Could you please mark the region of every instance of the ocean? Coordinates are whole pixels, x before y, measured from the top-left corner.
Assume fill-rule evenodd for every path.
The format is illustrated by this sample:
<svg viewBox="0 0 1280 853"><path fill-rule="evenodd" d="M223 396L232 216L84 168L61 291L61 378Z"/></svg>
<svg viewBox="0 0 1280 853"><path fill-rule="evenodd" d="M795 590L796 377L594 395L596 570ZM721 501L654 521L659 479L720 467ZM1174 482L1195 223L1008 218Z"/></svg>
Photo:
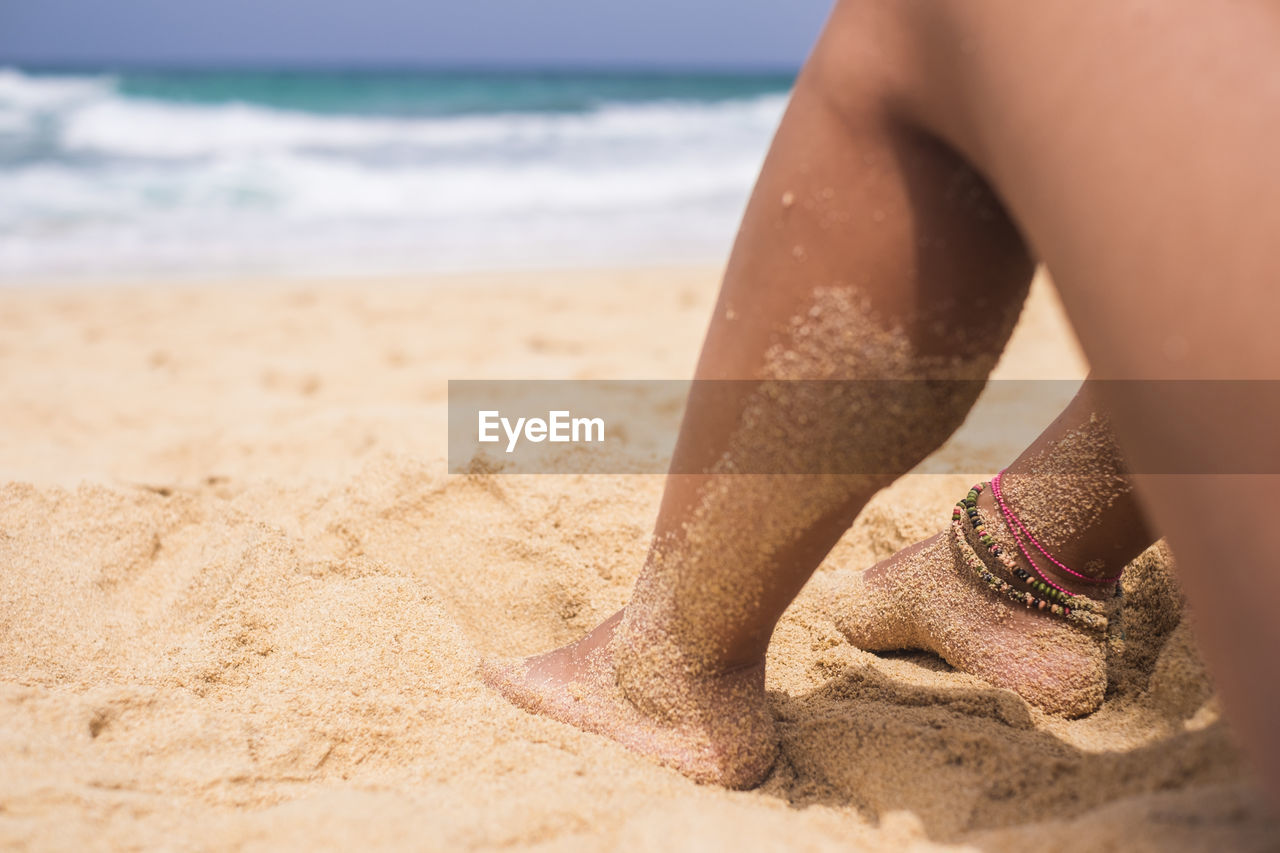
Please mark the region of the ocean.
<svg viewBox="0 0 1280 853"><path fill-rule="evenodd" d="M565 72L194 72L53 73L0 68L0 278L8 280L249 275L347 275L538 267L720 262L726 258L736 226L791 86L792 75Z"/></svg>

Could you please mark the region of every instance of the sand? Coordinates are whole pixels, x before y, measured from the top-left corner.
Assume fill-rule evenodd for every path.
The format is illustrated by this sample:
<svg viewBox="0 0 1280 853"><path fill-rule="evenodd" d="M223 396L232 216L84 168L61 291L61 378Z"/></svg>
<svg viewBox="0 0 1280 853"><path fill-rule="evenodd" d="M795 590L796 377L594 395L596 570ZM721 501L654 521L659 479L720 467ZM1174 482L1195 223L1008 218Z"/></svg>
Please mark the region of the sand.
<svg viewBox="0 0 1280 853"><path fill-rule="evenodd" d="M448 476L445 472L447 378L687 378L717 289L715 269L680 269L462 276L431 281L259 282L19 288L0 292L0 806L0 846L48 848L697 849L1263 850L1280 848L1280 827L1262 805L1197 655L1166 553L1154 548L1129 571L1127 633L1103 708L1080 721L1054 718L923 653L867 654L845 644L818 596L804 594L781 623L769 656L768 688L783 739L780 763L759 790L736 793L692 783L605 740L520 711L488 691L474 673L480 656L538 652L575 638L624 603L641 563L663 483L657 476ZM865 566L943 527L958 494L1008 460L963 429L939 457L973 461L972 474L908 476L870 503L820 571ZM1047 282L1038 281L998 376L1080 378L1085 370Z"/></svg>

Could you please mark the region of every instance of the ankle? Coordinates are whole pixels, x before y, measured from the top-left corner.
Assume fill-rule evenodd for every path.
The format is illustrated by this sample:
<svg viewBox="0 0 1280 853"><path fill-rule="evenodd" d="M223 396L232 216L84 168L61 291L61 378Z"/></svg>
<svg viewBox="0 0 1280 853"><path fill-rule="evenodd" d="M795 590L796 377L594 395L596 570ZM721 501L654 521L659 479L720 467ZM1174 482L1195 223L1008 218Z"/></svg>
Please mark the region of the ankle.
<svg viewBox="0 0 1280 853"><path fill-rule="evenodd" d="M692 650L680 640L679 632L666 629L648 616L627 612L623 617L611 640L611 652L617 684L624 696L646 714L674 722L704 720L710 715L723 714L726 707L764 706L764 659L741 662L724 661L701 650Z"/></svg>
<svg viewBox="0 0 1280 853"><path fill-rule="evenodd" d="M1111 620L1119 605L1120 585L1111 584L1112 594L1106 599L1076 594L1050 579L1039 569L1020 539L1018 531L1027 532L1004 508L998 487L980 483L971 488L953 509L952 538L954 552L959 562L971 570L975 578L1000 595L1033 609L1058 617L1091 631L1109 632L1114 625ZM978 502L983 492L994 491L999 516L1010 522L1004 528L1014 544L999 539L1000 528L990 516L984 517ZM1014 556L1016 548L1036 571L1034 575L1022 567Z"/></svg>
<svg viewBox="0 0 1280 853"><path fill-rule="evenodd" d="M1040 559L1033 566L1018 546L1008 523L1002 513L990 488L986 488L978 495L978 508L987 529L992 532L1001 549L1023 570L1056 588L1075 596L1084 596L1097 601L1110 600L1115 594L1119 569L1114 570L1098 560L1082 559L1079 551L1067 544L1056 551L1063 561L1073 560L1072 569L1078 567L1079 575L1068 574L1048 560Z"/></svg>

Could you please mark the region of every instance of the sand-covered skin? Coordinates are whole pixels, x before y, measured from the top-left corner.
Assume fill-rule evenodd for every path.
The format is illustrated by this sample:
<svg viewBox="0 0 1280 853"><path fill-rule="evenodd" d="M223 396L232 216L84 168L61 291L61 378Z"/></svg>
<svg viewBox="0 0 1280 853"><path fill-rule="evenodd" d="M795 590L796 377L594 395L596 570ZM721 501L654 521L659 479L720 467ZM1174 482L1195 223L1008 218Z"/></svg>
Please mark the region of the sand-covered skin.
<svg viewBox="0 0 1280 853"><path fill-rule="evenodd" d="M692 783L603 739L521 711L482 686L475 668L481 656L515 657L576 639L624 603L641 564L662 486L661 477L452 477L444 474L446 378L682 378L690 373L717 284L714 270L678 270L305 285L284 283L0 291L0 599L0 847L717 849L1268 850L1280 839L1241 763L1197 655L1162 550L1150 551L1128 575L1127 641L1101 710L1078 721L1051 717L924 654L871 655L848 646L810 592L783 619L770 652L767 682L782 741L778 765L759 790L735 793ZM974 459L973 475L909 477L873 500L820 572L872 563L941 528L958 494L1000 465L962 432L943 452ZM996 375L1081 376L1083 369L1042 282Z"/></svg>

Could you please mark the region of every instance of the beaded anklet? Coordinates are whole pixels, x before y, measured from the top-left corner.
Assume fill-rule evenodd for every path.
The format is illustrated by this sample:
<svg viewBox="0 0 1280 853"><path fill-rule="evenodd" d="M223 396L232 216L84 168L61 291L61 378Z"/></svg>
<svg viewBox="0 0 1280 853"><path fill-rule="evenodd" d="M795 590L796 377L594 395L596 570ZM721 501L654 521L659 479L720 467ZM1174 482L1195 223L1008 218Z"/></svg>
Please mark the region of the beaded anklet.
<svg viewBox="0 0 1280 853"><path fill-rule="evenodd" d="M1036 579L1020 566L1012 556L1005 553L1003 549L987 531L981 520L976 504L978 497L987 484L978 484L971 488L966 497L959 502L953 514L953 520L961 510L968 517L979 544L1011 574L1028 585L1036 592L1054 601L1080 610L1097 611L1101 608L1101 604L1086 596L1080 596L1054 584Z"/></svg>
<svg viewBox="0 0 1280 853"><path fill-rule="evenodd" d="M1050 580L1044 573L1023 543L1023 536L1044 557L1065 573L1074 577L1084 583L1093 584L1105 584L1114 583L1120 580L1120 575L1108 578L1093 578L1071 569L1049 553L1031 533L1008 505L1003 496L1001 481L1005 471L1000 471L991 481L992 494L1011 534L1020 551L1042 580L1050 586L1064 593L1071 594Z"/></svg>
<svg viewBox="0 0 1280 853"><path fill-rule="evenodd" d="M1005 554L982 524L976 504L984 485L978 484L954 508L952 518L953 545L958 557L969 568L990 588L1011 600L1027 607L1046 611L1067 621L1095 631L1106 631L1110 623L1103 611L1112 609L1085 596L1076 596L1037 581ZM1031 586L1036 592L1019 590L1010 583L992 573L969 539L967 526L972 528L977 539L991 555L1016 577ZM1117 585L1116 596L1120 596L1120 589Z"/></svg>

